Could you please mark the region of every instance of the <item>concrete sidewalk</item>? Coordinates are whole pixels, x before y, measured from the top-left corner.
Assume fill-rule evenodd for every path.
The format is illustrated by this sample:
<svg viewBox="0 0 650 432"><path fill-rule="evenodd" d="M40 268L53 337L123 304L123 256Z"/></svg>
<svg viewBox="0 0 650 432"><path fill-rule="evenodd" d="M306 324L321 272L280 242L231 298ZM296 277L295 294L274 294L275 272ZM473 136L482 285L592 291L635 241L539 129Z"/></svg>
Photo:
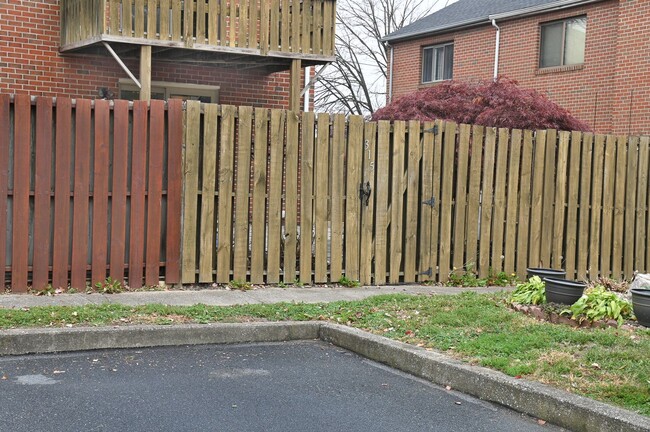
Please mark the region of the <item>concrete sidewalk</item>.
<svg viewBox="0 0 650 432"><path fill-rule="evenodd" d="M506 290L511 288L495 287L467 288L418 285L405 285L401 286L372 286L351 288L341 287L292 287L282 288L272 287L255 289L246 291L218 289L178 290L130 292L115 294L61 294L50 296L40 296L25 294L0 294L0 307L11 308L46 306L79 306L91 304L122 304L132 306L150 304L161 304L179 306L202 304L214 306L227 306L249 304L269 304L282 302L299 303L314 303L359 300L378 295L397 294L419 295L456 294L467 291L485 293Z"/></svg>

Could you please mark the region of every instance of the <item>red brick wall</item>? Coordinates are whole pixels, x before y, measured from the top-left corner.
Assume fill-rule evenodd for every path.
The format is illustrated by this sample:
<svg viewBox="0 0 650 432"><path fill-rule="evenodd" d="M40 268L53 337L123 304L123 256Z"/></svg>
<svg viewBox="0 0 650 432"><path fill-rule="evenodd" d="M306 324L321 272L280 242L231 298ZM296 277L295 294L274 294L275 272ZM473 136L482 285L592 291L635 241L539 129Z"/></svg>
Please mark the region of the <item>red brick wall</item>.
<svg viewBox="0 0 650 432"><path fill-rule="evenodd" d="M619 0L612 0L563 11L496 23L501 27L499 74L517 80L522 86L537 89L590 125L598 132L645 134L650 132L650 3L646 0L621 0L619 13ZM454 78L471 81L491 79L493 75L496 30L489 24L469 30L395 44L393 90L394 98L424 87L421 83L421 50L423 46L450 41L454 41ZM584 65L580 68L560 68L554 71L540 71L538 67L540 23L581 15L587 15L587 35ZM633 89L633 108L630 112L630 94ZM632 119L628 128L630 114Z"/></svg>
<svg viewBox="0 0 650 432"><path fill-rule="evenodd" d="M72 56L59 54L59 0L0 0L0 93L19 93L40 96L58 96L92 98L98 97L98 88L105 87L117 94L118 79L128 77L112 57L107 56ZM220 86L220 103L275 108L288 108L289 71L269 74L259 69L222 68L154 61L152 67L152 80ZM132 72L138 76L139 64L137 60L126 62Z"/></svg>

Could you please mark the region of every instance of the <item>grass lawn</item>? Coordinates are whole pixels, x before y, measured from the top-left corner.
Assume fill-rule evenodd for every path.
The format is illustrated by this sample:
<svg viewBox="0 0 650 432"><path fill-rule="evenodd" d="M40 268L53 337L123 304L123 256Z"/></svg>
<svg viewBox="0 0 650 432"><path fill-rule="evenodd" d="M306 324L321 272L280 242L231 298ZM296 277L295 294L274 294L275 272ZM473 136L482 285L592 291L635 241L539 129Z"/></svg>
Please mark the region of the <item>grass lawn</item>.
<svg viewBox="0 0 650 432"><path fill-rule="evenodd" d="M441 351L465 361L498 370L512 376L538 381L579 394L627 408L650 417L650 330L615 328L585 330L541 322L511 310L505 304L506 293L486 294L464 293L451 296L408 296L402 295L380 296L361 301L311 305L300 304L251 305L231 307L211 307L202 305L183 307L153 305L134 307L118 305L91 305L80 307L45 307L26 310L0 309L0 328L92 325L160 324L299 320L324 320L344 324L412 344Z"/></svg>

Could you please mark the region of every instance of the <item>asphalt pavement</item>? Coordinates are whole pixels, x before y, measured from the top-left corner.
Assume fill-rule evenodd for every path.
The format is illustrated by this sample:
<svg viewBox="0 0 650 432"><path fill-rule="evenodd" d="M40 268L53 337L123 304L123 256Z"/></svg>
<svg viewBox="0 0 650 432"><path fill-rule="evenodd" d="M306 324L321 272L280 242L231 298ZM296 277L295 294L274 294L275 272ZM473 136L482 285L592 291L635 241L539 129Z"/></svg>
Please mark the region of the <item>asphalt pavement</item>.
<svg viewBox="0 0 650 432"><path fill-rule="evenodd" d="M225 431L304 432L369 431L508 432L537 431L554 432L564 430L553 426L538 424L535 419L394 370L322 341L298 341L296 342L229 345L206 345L117 350L83 351L74 353L0 357L0 375L6 376L0 383L0 430L17 432L28 431Z"/></svg>

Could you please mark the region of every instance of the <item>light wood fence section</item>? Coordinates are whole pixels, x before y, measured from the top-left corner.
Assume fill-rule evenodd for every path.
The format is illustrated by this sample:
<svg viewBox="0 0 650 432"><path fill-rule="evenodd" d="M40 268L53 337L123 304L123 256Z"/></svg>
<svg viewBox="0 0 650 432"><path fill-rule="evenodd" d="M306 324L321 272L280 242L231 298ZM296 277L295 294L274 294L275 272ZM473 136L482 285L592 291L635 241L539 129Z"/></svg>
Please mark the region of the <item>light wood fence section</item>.
<svg viewBox="0 0 650 432"><path fill-rule="evenodd" d="M360 118L272 110L213 106L188 103L185 181L184 283L242 281L258 283L325 283L338 281L342 276L368 284L400 283L431 280L446 281L451 272L470 269L483 276L502 271L524 277L528 266L565 267L569 278L630 277L635 270L645 271L650 263L645 239L648 228L648 138L603 136L576 132L511 130L440 122L365 122ZM189 144L200 141L197 130L211 139L196 150ZM214 144L212 130L220 131Z"/></svg>

